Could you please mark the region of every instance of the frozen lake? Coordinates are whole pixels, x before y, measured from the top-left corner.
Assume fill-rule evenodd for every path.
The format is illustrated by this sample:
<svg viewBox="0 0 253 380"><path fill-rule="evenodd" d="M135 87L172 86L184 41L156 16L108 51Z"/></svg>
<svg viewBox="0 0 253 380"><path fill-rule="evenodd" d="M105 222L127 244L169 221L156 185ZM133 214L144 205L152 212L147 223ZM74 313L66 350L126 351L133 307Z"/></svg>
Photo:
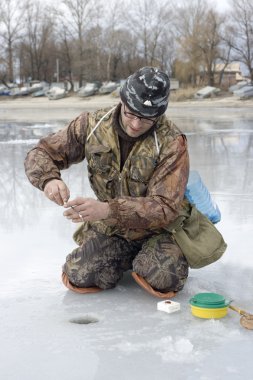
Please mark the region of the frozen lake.
<svg viewBox="0 0 253 380"><path fill-rule="evenodd" d="M115 289L91 295L79 295L66 290L60 280L61 268L66 256L75 246L71 236L76 227L62 217L63 209L47 200L41 192L30 185L24 174L23 163L27 151L33 147L39 138L62 127L63 123L32 124L24 123L0 123L0 195L1 283L0 293L1 313L1 347L0 376L2 380L102 380L141 380L168 379L172 380L191 379L210 380L252 378L253 332L240 327L240 315L230 310L222 320L203 320L192 317L188 303L191 296L199 292L217 292L233 300L233 304L253 313L253 199L253 111L246 118L242 108L236 111L236 117L231 118L230 111L224 108L212 114L199 111L192 115L172 113L172 118L187 134L192 169L198 170L220 208L223 220L217 225L229 246L223 258L214 264L199 270L191 270L185 289L174 299L181 303L181 311L170 315L156 310L158 299L151 297L134 283L128 272ZM85 163L81 163L62 173L72 195L92 195L87 179ZM96 319L97 323L81 324L71 323L73 319L87 321Z"/></svg>

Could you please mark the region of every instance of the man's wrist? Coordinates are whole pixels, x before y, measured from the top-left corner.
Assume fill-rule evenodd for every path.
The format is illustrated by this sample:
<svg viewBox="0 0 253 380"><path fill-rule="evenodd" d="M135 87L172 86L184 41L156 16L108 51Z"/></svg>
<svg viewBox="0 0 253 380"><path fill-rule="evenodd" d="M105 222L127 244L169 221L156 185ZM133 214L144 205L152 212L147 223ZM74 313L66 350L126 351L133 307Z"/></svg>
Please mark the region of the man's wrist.
<svg viewBox="0 0 253 380"><path fill-rule="evenodd" d="M107 225L114 225L118 224L117 211L116 212L117 207L114 200L110 200L105 203L108 205L108 212L106 220L105 220Z"/></svg>
<svg viewBox="0 0 253 380"><path fill-rule="evenodd" d="M58 180L63 181L61 180L63 179L54 177L52 178L46 179L43 183L42 188L42 190L43 192L47 184L53 180Z"/></svg>
<svg viewBox="0 0 253 380"><path fill-rule="evenodd" d="M110 212L110 207L108 202L103 202L103 212L104 216L103 219L108 219Z"/></svg>

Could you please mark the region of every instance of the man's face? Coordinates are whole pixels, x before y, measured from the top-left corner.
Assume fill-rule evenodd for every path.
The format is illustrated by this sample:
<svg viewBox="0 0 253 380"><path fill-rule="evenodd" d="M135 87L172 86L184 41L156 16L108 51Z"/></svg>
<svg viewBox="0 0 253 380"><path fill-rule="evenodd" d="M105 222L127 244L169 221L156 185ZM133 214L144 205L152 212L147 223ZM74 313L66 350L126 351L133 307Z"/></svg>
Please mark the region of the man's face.
<svg viewBox="0 0 253 380"><path fill-rule="evenodd" d="M124 103L122 103L121 112L122 121L124 128L124 129L128 136L135 137L137 137L143 134L153 127L152 126L156 123L157 118L144 118L136 113L132 113L127 107Z"/></svg>

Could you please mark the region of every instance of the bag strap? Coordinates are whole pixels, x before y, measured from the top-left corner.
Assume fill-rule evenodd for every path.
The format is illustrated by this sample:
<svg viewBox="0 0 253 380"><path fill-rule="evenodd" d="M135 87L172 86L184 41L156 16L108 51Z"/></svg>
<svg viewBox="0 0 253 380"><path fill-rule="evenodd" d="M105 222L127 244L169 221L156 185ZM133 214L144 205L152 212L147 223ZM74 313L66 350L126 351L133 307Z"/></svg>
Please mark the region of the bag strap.
<svg viewBox="0 0 253 380"><path fill-rule="evenodd" d="M179 214L177 218L166 226L163 228L167 231L171 233L174 233L178 230L183 227L184 223L191 215L192 205L190 204L186 198L185 197L182 203L178 214Z"/></svg>

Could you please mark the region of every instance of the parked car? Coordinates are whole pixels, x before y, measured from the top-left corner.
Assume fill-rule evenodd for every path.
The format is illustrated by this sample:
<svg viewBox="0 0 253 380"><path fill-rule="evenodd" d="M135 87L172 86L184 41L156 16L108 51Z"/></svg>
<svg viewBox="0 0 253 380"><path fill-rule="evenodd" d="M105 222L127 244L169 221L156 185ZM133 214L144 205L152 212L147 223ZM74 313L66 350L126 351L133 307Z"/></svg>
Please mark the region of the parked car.
<svg viewBox="0 0 253 380"><path fill-rule="evenodd" d="M198 91L194 96L197 99L201 99L210 97L210 96L218 94L220 91L220 89L215 87L210 86L206 86Z"/></svg>
<svg viewBox="0 0 253 380"><path fill-rule="evenodd" d="M34 83L36 84L32 84L32 85L29 89L30 94L32 94L39 91L43 89L43 84L41 83Z"/></svg>
<svg viewBox="0 0 253 380"><path fill-rule="evenodd" d="M83 97L91 96L95 94L99 89L101 85L100 86L99 82L89 82L87 83L77 91L78 96Z"/></svg>
<svg viewBox="0 0 253 380"><path fill-rule="evenodd" d="M10 89L3 85L4 86L0 86L0 96L6 96L10 95L10 91L11 91Z"/></svg>
<svg viewBox="0 0 253 380"><path fill-rule="evenodd" d="M106 82L100 87L99 92L101 94L109 94L113 92L118 86L119 85L115 82L109 81L110 82Z"/></svg>
<svg viewBox="0 0 253 380"><path fill-rule="evenodd" d="M229 87L229 92L234 93L234 91L238 91L239 90L248 84L248 82L246 81L241 81Z"/></svg>
<svg viewBox="0 0 253 380"><path fill-rule="evenodd" d="M39 97L46 96L46 94L49 90L48 86L47 88L43 88L39 90L36 90L36 91L32 93L32 97Z"/></svg>
<svg viewBox="0 0 253 380"><path fill-rule="evenodd" d="M236 91L234 91L234 95L240 98L241 99L245 99L253 97L253 85L249 84L245 86L244 86L240 89Z"/></svg>
<svg viewBox="0 0 253 380"><path fill-rule="evenodd" d="M47 96L49 100L57 100L65 97L66 95L66 91L64 89L57 87L52 87L46 92L46 96Z"/></svg>

